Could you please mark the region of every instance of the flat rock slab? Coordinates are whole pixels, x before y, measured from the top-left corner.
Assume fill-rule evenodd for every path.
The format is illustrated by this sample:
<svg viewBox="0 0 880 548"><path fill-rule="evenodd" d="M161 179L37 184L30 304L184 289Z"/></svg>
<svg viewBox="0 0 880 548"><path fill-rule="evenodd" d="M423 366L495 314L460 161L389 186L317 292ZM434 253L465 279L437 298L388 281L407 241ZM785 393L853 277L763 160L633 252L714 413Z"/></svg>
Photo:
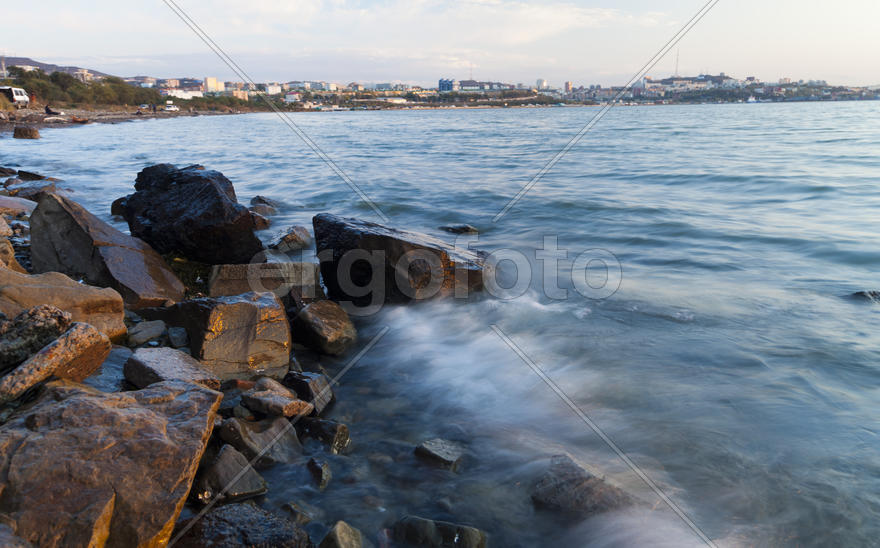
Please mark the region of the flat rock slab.
<svg viewBox="0 0 880 548"><path fill-rule="evenodd" d="M335 302L328 300L320 300L307 305L293 317L291 325L293 340L323 353L331 355L341 355L357 340L357 332L350 318L343 308Z"/></svg>
<svg viewBox="0 0 880 548"><path fill-rule="evenodd" d="M15 216L23 214L25 215L29 215L33 212L37 205L35 202L21 198L6 196L0 196L0 214Z"/></svg>
<svg viewBox="0 0 880 548"><path fill-rule="evenodd" d="M31 261L36 272L58 271L101 287L111 287L119 292L131 308L138 308L163 305L169 301L175 302L183 299L184 286L159 255L144 241L122 233L99 219L71 200L54 194L44 195L31 217Z"/></svg>
<svg viewBox="0 0 880 548"><path fill-rule="evenodd" d="M57 338L69 328L72 322L70 314L50 305L39 305L19 313L14 319L6 320L0 314L0 371L16 366Z"/></svg>
<svg viewBox="0 0 880 548"><path fill-rule="evenodd" d="M434 439L428 440L416 447L415 454L419 457L438 466L450 469L454 471L456 470L464 453L464 448L456 443L438 438Z"/></svg>
<svg viewBox="0 0 880 548"><path fill-rule="evenodd" d="M293 392L273 379L263 377L257 382L253 389L241 394L241 403L251 410L265 415L291 417L299 415L308 415L314 411L314 407L310 402L302 400Z"/></svg>
<svg viewBox="0 0 880 548"><path fill-rule="evenodd" d="M414 516L407 516L396 522L392 529L395 540L415 546L434 548L440 548L451 546L465 548L486 548L488 544L488 536L485 532L473 527L440 521L436 521Z"/></svg>
<svg viewBox="0 0 880 548"><path fill-rule="evenodd" d="M164 347L160 348L142 348L135 351L126 362L123 370L126 380L138 388L142 388L158 382L177 380L195 383L214 390L220 390L220 380L194 358L178 350Z"/></svg>
<svg viewBox="0 0 880 548"><path fill-rule="evenodd" d="M252 422L234 418L226 419L219 428L220 439L231 445L244 455L250 463L256 458L255 467L259 469L269 467L276 464L291 463L299 459L303 450L296 435L295 430L287 419L278 417L257 422Z"/></svg>
<svg viewBox="0 0 880 548"><path fill-rule="evenodd" d="M174 382L159 383L139 391L108 394L80 385L58 381L50 383L33 404L17 412L0 430L0 482L5 487L0 494L0 510L17 524L17 535L37 546L164 546L169 540L173 527L183 505L213 426L220 393L190 383Z"/></svg>
<svg viewBox="0 0 880 548"><path fill-rule="evenodd" d="M314 548L307 533L293 522L270 513L251 503L245 502L216 507L194 522L179 541L179 545L194 548L252 548L256 547L277 548Z"/></svg>
<svg viewBox="0 0 880 548"><path fill-rule="evenodd" d="M221 503L242 500L258 496L267 492L267 483L253 468L249 463L247 458L230 445L226 444L222 446L217 454L203 461L193 489L197 499L204 504L215 502Z"/></svg>
<svg viewBox="0 0 880 548"><path fill-rule="evenodd" d="M293 288L305 299L313 299L324 296L320 283L320 273L318 263L288 263L265 263L218 265L213 266L209 282L209 293L210 297L237 295L249 292L271 292L280 298L286 296Z"/></svg>
<svg viewBox="0 0 880 548"><path fill-rule="evenodd" d="M531 497L536 506L552 510L576 519L583 519L595 514L634 505L637 501L627 493L590 473L577 464L568 455L557 455L550 458L548 467L532 488Z"/></svg>
<svg viewBox="0 0 880 548"><path fill-rule="evenodd" d="M77 381L83 380L97 370L109 354L112 346L108 337L90 325L82 323L74 323L66 332L0 379L0 402L6 402L16 399L33 386L52 377Z"/></svg>
<svg viewBox="0 0 880 548"><path fill-rule="evenodd" d="M319 213L313 219L317 254L321 261L321 273L330 298L337 301L350 301L359 306L375 305L382 302L406 302L444 296L463 298L483 288L484 260L482 255L465 249L458 249L440 240L424 234L399 230L360 220ZM360 291L366 287L372 291Z"/></svg>
<svg viewBox="0 0 880 548"><path fill-rule="evenodd" d="M113 341L117 341L125 337L127 330L124 323L124 306L122 298L115 290L108 288L102 289L78 283L63 274L55 272L38 275L27 275L0 268L0 312L9 316L15 316L23 310L39 304L50 304L70 313L74 321L88 323L103 332Z"/></svg>

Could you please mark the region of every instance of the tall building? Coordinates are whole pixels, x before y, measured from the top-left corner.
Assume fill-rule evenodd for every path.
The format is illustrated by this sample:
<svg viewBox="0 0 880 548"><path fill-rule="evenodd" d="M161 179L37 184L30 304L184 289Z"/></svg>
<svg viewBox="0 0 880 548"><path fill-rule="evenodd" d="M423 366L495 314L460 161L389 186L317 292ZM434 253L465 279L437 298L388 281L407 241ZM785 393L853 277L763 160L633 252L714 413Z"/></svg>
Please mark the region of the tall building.
<svg viewBox="0 0 880 548"><path fill-rule="evenodd" d="M545 79L537 79L536 84L536 88L539 90L549 89L548 81Z"/></svg>
<svg viewBox="0 0 880 548"><path fill-rule="evenodd" d="M438 91L443 92L451 92L460 91L461 87L459 81L452 79L440 79L438 85Z"/></svg>
<svg viewBox="0 0 880 548"><path fill-rule="evenodd" d="M566 81L564 84L564 89L565 93L571 93L573 89L573 83L570 81Z"/></svg>
<svg viewBox="0 0 880 548"><path fill-rule="evenodd" d="M210 93L219 93L225 91L225 87L223 83L218 81L218 79L214 77L206 77L204 80L204 91Z"/></svg>

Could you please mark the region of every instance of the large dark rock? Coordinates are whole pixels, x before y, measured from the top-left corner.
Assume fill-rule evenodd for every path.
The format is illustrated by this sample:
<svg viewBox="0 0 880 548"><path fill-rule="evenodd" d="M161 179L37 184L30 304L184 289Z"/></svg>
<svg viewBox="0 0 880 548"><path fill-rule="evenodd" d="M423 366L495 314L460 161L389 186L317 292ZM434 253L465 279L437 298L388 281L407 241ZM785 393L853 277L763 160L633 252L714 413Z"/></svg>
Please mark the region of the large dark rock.
<svg viewBox="0 0 880 548"><path fill-rule="evenodd" d="M440 521L436 521L414 516L406 516L393 525L392 529L395 540L409 545L430 548L460 547L465 548L485 548L488 544L488 537L486 533L473 527Z"/></svg>
<svg viewBox="0 0 880 548"><path fill-rule="evenodd" d="M191 259L209 264L246 263L263 250L263 245L254 233L256 227L254 217L246 207L238 203L232 183L220 173L195 166L179 169L167 163L146 168L138 174L135 185L136 192L128 196L124 202L123 213L133 235L148 242L161 253L178 252Z"/></svg>
<svg viewBox="0 0 880 548"><path fill-rule="evenodd" d="M296 422L295 426L300 437L314 439L328 445L329 449L332 454L342 454L346 452L351 443L350 435L348 427L344 424L330 420L316 418L304 417Z"/></svg>
<svg viewBox="0 0 880 548"><path fill-rule="evenodd" d="M16 413L0 430L0 511L16 523L16 534L37 546L164 546L169 540L175 522L183 506L213 426L220 394L197 385L179 382L160 383L139 391L108 394L80 385L57 381L49 384L34 403Z"/></svg>
<svg viewBox="0 0 880 548"><path fill-rule="evenodd" d="M415 455L422 459L435 465L441 467L456 471L461 459L464 454L464 448L453 442L439 438L435 438L421 443L414 451Z"/></svg>
<svg viewBox="0 0 880 548"><path fill-rule="evenodd" d="M246 293L238 296L191 299L165 309L151 309L140 311L145 317L164 320L168 325L186 328L192 355L222 380L259 375L282 375L288 368L291 342L289 324L284 309L273 293Z"/></svg>
<svg viewBox="0 0 880 548"><path fill-rule="evenodd" d="M50 305L38 305L22 312L11 320L6 320L4 316L0 313L0 371L16 366L54 340L67 330L72 322L70 314Z"/></svg>
<svg viewBox="0 0 880 548"><path fill-rule="evenodd" d="M293 341L301 343L315 350L331 355L341 355L356 341L357 335L356 329L348 315L342 307L334 301L326 300L319 300L307 305L296 313L291 323Z"/></svg>
<svg viewBox="0 0 880 548"><path fill-rule="evenodd" d="M334 400L334 395L330 383L325 375L317 373L291 371L284 378L282 383L295 391L298 397L314 405L315 414L320 414Z"/></svg>
<svg viewBox="0 0 880 548"><path fill-rule="evenodd" d="M374 305L384 302L404 302L427 299L437 296L449 296L464 297L483 288L484 260L480 254L466 250L458 250L442 241L423 234L403 231L356 219L340 217L329 214L319 214L313 218L317 253L321 263L321 273L330 298L339 301L350 301L359 306Z"/></svg>
<svg viewBox="0 0 880 548"><path fill-rule="evenodd" d="M157 382L172 380L178 380L195 383L216 390L220 390L220 380L193 358L178 350L164 347L162 348L142 348L135 351L125 364L123 370L126 380L138 388L143 388Z"/></svg>
<svg viewBox="0 0 880 548"><path fill-rule="evenodd" d="M247 499L261 495L267 492L267 485L265 481L252 467L245 456L228 444L222 446L216 454L205 458L202 463L193 488L196 498L204 504L217 502L221 503Z"/></svg>
<svg viewBox="0 0 880 548"><path fill-rule="evenodd" d="M578 465L568 455L556 455L551 457L547 468L532 488L531 497L536 506L554 511L576 519L583 519L595 514L634 505L637 501L624 491L591 474Z"/></svg>
<svg viewBox="0 0 880 548"><path fill-rule="evenodd" d="M30 219L31 229L31 261L36 272L59 271L98 286L111 287L119 292L130 307L137 308L162 305L168 301L180 301L183 297L184 287L164 261L149 245L138 239L124 234L99 219L74 202L57 195L50 194L43 197Z"/></svg>
<svg viewBox="0 0 880 548"><path fill-rule="evenodd" d="M276 464L291 463L299 459L302 452L302 447L296 435L296 431L287 419L278 417L257 422L252 422L235 418L225 419L219 429L219 434L221 439L235 448L247 458L249 462L256 459L255 468L266 468Z"/></svg>
<svg viewBox="0 0 880 548"><path fill-rule="evenodd" d="M39 131L36 127L26 126L15 126L13 133L13 137L17 139L39 139L40 135Z"/></svg>
<svg viewBox="0 0 880 548"><path fill-rule="evenodd" d="M178 546L193 548L314 548L307 533L293 522L270 513L249 502L217 506L200 518L195 520L179 540Z"/></svg>
<svg viewBox="0 0 880 548"><path fill-rule="evenodd" d="M109 288L103 289L78 283L61 273L53 272L33 276L12 271L8 269L0 268L0 312L8 316L15 316L24 310L40 304L50 304L71 314L73 321L87 323L97 328L114 341L124 338L127 332L124 322L124 307L122 297L114 290Z"/></svg>

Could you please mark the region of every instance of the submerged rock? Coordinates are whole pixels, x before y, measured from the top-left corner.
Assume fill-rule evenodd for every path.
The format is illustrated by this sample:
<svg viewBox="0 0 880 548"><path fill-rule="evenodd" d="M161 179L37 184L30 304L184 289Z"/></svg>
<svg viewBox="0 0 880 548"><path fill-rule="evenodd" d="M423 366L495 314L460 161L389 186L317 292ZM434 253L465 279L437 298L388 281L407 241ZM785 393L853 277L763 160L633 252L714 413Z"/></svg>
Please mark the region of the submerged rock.
<svg viewBox="0 0 880 548"><path fill-rule="evenodd" d="M16 366L57 338L69 328L72 322L70 314L50 305L39 305L21 312L11 320L6 320L0 313L0 371Z"/></svg>
<svg viewBox="0 0 880 548"><path fill-rule="evenodd" d="M409 545L430 548L460 547L465 548L485 548L488 544L488 537L486 533L473 527L440 521L436 521L414 516L406 516L393 525L394 539Z"/></svg>
<svg viewBox="0 0 880 548"><path fill-rule="evenodd" d="M216 390L220 390L220 380L193 358L185 353L169 348L141 348L134 352L126 362L123 369L126 380L138 388L142 388L158 382L177 380L195 383Z"/></svg>
<svg viewBox="0 0 880 548"><path fill-rule="evenodd" d="M348 427L344 424L330 420L317 418L303 417L295 425L298 433L300 437L305 437L314 439L328 445L331 454L344 454L350 445L351 441Z"/></svg>
<svg viewBox="0 0 880 548"><path fill-rule="evenodd" d="M327 214L318 214L313 220L317 252L320 259L322 276L330 298L338 301L347 300L362 306L384 302L405 302L443 296L467 297L471 292L482 290L484 262L479 254L466 250L459 250L440 240L423 234L403 231L364 221ZM364 295L363 287L368 287L371 291Z"/></svg>
<svg viewBox="0 0 880 548"><path fill-rule="evenodd" d="M149 245L138 239L124 234L99 219L74 202L57 195L51 194L43 197L30 219L31 229L31 261L36 272L58 271L84 280L88 283L117 290L130 307L137 308L162 305L169 301L180 301L183 297L184 287L160 256Z"/></svg>
<svg viewBox="0 0 880 548"><path fill-rule="evenodd" d="M459 445L451 441L435 438L424 442L415 448L415 454L422 459L441 467L456 471L461 459L464 454L464 449Z"/></svg>
<svg viewBox="0 0 880 548"><path fill-rule="evenodd" d="M18 536L38 546L163 546L168 542L175 522L184 503L213 425L220 394L193 384L176 382L160 383L139 391L108 394L84 386L60 382L50 383L33 404L17 412L0 430L0 483L5 486L0 495L0 512L15 520Z"/></svg>
<svg viewBox="0 0 880 548"><path fill-rule="evenodd" d="M307 305L296 313L292 320L291 326L293 340L320 352L331 355L342 355L356 340L357 336L356 330L348 315L340 305L332 301L326 300L320 300Z"/></svg>
<svg viewBox="0 0 880 548"><path fill-rule="evenodd" d="M243 502L215 507L199 519L195 519L190 527L179 540L179 545L194 548L222 547L227 548L314 548L306 532L290 521L270 513L249 502Z"/></svg>
<svg viewBox="0 0 880 548"><path fill-rule="evenodd" d="M215 502L224 503L255 497L266 493L268 488L266 482L253 468L249 463L247 458L230 445L223 445L217 454L204 460L197 476L193 489L197 499L204 504Z"/></svg>
<svg viewBox="0 0 880 548"><path fill-rule="evenodd" d="M477 233L480 231L475 227L468 224L458 224L454 225L449 225L438 227L442 230L455 234L460 234Z"/></svg>
<svg viewBox="0 0 880 548"><path fill-rule="evenodd" d="M296 431L288 420L280 417L256 422L251 422L232 417L224 421L219 429L220 438L225 442L231 445L244 455L250 462L256 459L255 468L265 468L278 464L295 462L301 456L302 448L296 435Z"/></svg>
<svg viewBox="0 0 880 548"><path fill-rule="evenodd" d="M325 461L319 461L311 457L307 463L307 468L316 484L319 490L324 490L332 478L332 474L329 464Z"/></svg>
<svg viewBox="0 0 880 548"><path fill-rule="evenodd" d="M563 513L577 519L582 519L595 514L633 505L637 501L624 491L591 474L578 465L568 455L557 455L550 458L549 466L532 488L531 497L536 506Z"/></svg>
<svg viewBox="0 0 880 548"><path fill-rule="evenodd" d="M365 541L362 533L357 529L349 525L343 521L337 521L321 542L318 548L363 548L372 544Z"/></svg>
<svg viewBox="0 0 880 548"><path fill-rule="evenodd" d="M852 298L868 301L874 303L880 303L880 291L870 290L864 291L859 291L851 295Z"/></svg>
<svg viewBox="0 0 880 548"><path fill-rule="evenodd" d="M146 168L138 174L135 185L136 192L127 197L122 207L124 216L129 225L132 235L144 239L161 253L179 252L188 258L208 264L246 263L263 250L263 245L254 233L256 229L254 217L246 207L238 203L232 183L219 172L204 169L200 165L179 169L166 163Z"/></svg>

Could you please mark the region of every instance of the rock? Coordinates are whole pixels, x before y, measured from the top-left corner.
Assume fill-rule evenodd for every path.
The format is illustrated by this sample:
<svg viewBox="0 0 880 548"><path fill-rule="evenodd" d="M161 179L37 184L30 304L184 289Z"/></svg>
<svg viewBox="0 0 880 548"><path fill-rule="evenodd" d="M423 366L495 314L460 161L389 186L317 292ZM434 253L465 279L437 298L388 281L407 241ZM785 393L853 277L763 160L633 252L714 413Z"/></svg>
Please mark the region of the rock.
<svg viewBox="0 0 880 548"><path fill-rule="evenodd" d="M344 454L350 445L351 441L348 427L344 424L330 420L317 418L303 417L295 425L300 437L308 437L319 441L328 445L330 450L331 454Z"/></svg>
<svg viewBox="0 0 880 548"><path fill-rule="evenodd" d="M486 533L473 527L440 521L436 521L414 516L406 516L393 525L392 531L395 540L415 546L435 548L453 547L470 548L485 548L488 544L488 537Z"/></svg>
<svg viewBox="0 0 880 548"><path fill-rule="evenodd" d="M287 370L290 350L290 330L286 315L278 299L271 293L247 293L235 296L195 299L184 301L166 309L146 309L141 311L142 315L164 320L168 325L186 328L193 356L222 380L260 374L269 376L283 373Z"/></svg>
<svg viewBox="0 0 880 548"><path fill-rule="evenodd" d="M435 438L424 442L415 448L415 454L419 457L441 467L456 471L465 450L457 444L440 438Z"/></svg>
<svg viewBox="0 0 880 548"><path fill-rule="evenodd" d="M122 297L112 289L101 289L77 283L66 276L55 272L32 276L0 268L0 312L9 316L15 316L23 310L39 304L50 304L70 313L73 321L88 323L101 331L113 341L117 341L125 337L127 330L124 323L124 311Z"/></svg>
<svg viewBox="0 0 880 548"><path fill-rule="evenodd" d="M255 211L251 211L253 221L254 229L258 231L268 229L271 225L271 221L266 217Z"/></svg>
<svg viewBox="0 0 880 548"><path fill-rule="evenodd" d="M86 385L104 392L119 392L126 389L126 381L124 375L124 365L131 356L132 352L129 348L122 346L114 345L108 356L97 371L81 382Z"/></svg>
<svg viewBox="0 0 880 548"><path fill-rule="evenodd" d="M880 303L880 291L870 290L862 291L856 292L851 295L853 298L868 301L874 303Z"/></svg>
<svg viewBox="0 0 880 548"><path fill-rule="evenodd" d="M531 491L531 498L536 506L558 512L580 520L595 514L634 505L636 501L630 495L618 488L591 474L578 465L567 455L551 456L549 465L546 470L534 485Z"/></svg>
<svg viewBox="0 0 880 548"><path fill-rule="evenodd" d="M172 380L177 380L195 383L214 390L220 390L220 380L193 358L185 353L169 348L142 348L135 351L125 364L124 369L124 375L127 381L140 389L154 383Z"/></svg>
<svg viewBox="0 0 880 548"><path fill-rule="evenodd" d="M257 204L247 208L252 212L258 214L263 217L269 217L277 214L278 210L271 206L264 204Z"/></svg>
<svg viewBox="0 0 880 548"><path fill-rule="evenodd" d="M124 210L127 197L118 198L111 203L111 207L110 211L112 216L123 216L125 209Z"/></svg>
<svg viewBox="0 0 880 548"><path fill-rule="evenodd" d="M13 246L9 240L5 238L0 238L0 268L4 267L19 273L26 274L26 270L20 265L15 256L15 251Z"/></svg>
<svg viewBox="0 0 880 548"><path fill-rule="evenodd" d="M146 321L139 323L130 329L128 333L128 341L130 346L138 346L162 336L166 330L166 326L164 322L159 319L154 321Z"/></svg>
<svg viewBox="0 0 880 548"><path fill-rule="evenodd" d="M16 366L56 339L68 329L72 322L71 315L51 305L38 305L20 313L12 320L0 319L0 371Z"/></svg>
<svg viewBox="0 0 880 548"><path fill-rule="evenodd" d="M314 411L314 407L311 403L301 400L295 394L273 379L263 377L259 380L253 389L241 394L241 400L242 404L253 411L271 416L293 417L299 415L308 415Z"/></svg>
<svg viewBox="0 0 880 548"><path fill-rule="evenodd" d="M27 181L41 181L45 180L56 181L60 181L54 178L50 178L38 173L21 170L17 171L17 176L20 180Z"/></svg>
<svg viewBox="0 0 880 548"><path fill-rule="evenodd" d="M289 463L296 461L300 457L302 450L294 428L287 419L279 417L256 422L250 422L235 418L226 419L222 424L219 430L220 438L241 452L252 463L256 458L255 467L259 469L269 467L276 464Z"/></svg>
<svg viewBox="0 0 880 548"><path fill-rule="evenodd" d="M32 200L37 202L46 194L54 193L58 191L54 182L46 180L28 181L22 181L20 180L16 183L6 185L6 190L9 195L24 199Z"/></svg>
<svg viewBox="0 0 880 548"><path fill-rule="evenodd" d="M468 224L459 224L455 225L451 225L443 226L439 227L440 229L451 233L456 234L479 233L478 229Z"/></svg>
<svg viewBox="0 0 880 548"><path fill-rule="evenodd" d="M33 386L48 379L53 376L62 379L81 381L97 370L109 354L112 346L107 336L90 325L82 323L75 323L62 335L44 347L13 370L0 379L0 403L11 401L18 398Z"/></svg>
<svg viewBox="0 0 880 548"><path fill-rule="evenodd" d="M348 315L340 305L332 301L326 300L319 300L308 305L298 312L292 320L291 327L293 340L314 349L330 355L341 355L356 341L357 335L355 328Z"/></svg>
<svg viewBox="0 0 880 548"><path fill-rule="evenodd" d="M37 128L28 126L15 126L13 133L13 137L16 139L40 139L40 134Z"/></svg>
<svg viewBox="0 0 880 548"><path fill-rule="evenodd" d="M283 253L287 253L303 249L310 246L312 242L312 238L307 228L302 226L291 226L286 232L275 239L269 246L269 248Z"/></svg>
<svg viewBox="0 0 880 548"><path fill-rule="evenodd" d="M320 510L302 501L291 501L283 505L283 507L291 516L297 525L305 525L318 518L321 514Z"/></svg>
<svg viewBox="0 0 880 548"><path fill-rule="evenodd" d="M332 475L329 464L325 461L319 461L311 457L307 463L307 468L319 489L323 491L332 478Z"/></svg>
<svg viewBox="0 0 880 548"><path fill-rule="evenodd" d="M194 485L193 490L198 500L204 504L215 502L224 503L255 497L266 493L268 489L266 482L253 468L242 454L226 443L221 448L217 454L202 464Z"/></svg>
<svg viewBox="0 0 880 548"><path fill-rule="evenodd" d="M6 221L4 217L0 216L0 237L7 238L13 236L13 232Z"/></svg>
<svg viewBox="0 0 880 548"><path fill-rule="evenodd" d="M257 195L250 200L250 204L253 206L265 205L273 208L277 210L282 207L282 203L272 199L261 195Z"/></svg>
<svg viewBox="0 0 880 548"><path fill-rule="evenodd" d="M0 430L0 482L4 487L0 496L0 512L15 520L18 536L38 546L164 546L169 540L175 521L181 510L212 429L220 393L189 383L172 382L156 384L144 390L107 394L84 386L58 381L49 384L34 403L18 411Z"/></svg>
<svg viewBox="0 0 880 548"><path fill-rule="evenodd" d="M283 379L282 384L294 390L294 391L299 398L313 404L315 413L320 415L335 397L329 382L325 375L316 373L291 371Z"/></svg>
<svg viewBox="0 0 880 548"><path fill-rule="evenodd" d="M130 307L137 308L162 305L168 301L183 300L184 286L157 253L143 241L124 234L99 219L74 202L57 195L45 195L31 216L31 260L36 272L58 271L103 287L111 287L119 292Z"/></svg>
<svg viewBox="0 0 880 548"><path fill-rule="evenodd" d="M15 535L11 527L5 524L0 524L0 546L7 548L32 548L32 545L26 541Z"/></svg>
<svg viewBox="0 0 880 548"><path fill-rule="evenodd" d="M187 346L189 340L185 329L181 327L171 327L167 329L169 341L172 347L179 348Z"/></svg>
<svg viewBox="0 0 880 548"><path fill-rule="evenodd" d="M263 250L263 245L254 233L256 229L254 217L246 207L237 203L233 184L220 173L195 166L180 169L168 164L160 164L145 169L138 174L135 186L136 192L125 199L124 215L133 236L142 238L161 253L179 252L190 259L209 264L246 263Z"/></svg>
<svg viewBox="0 0 880 548"><path fill-rule="evenodd" d="M321 273L330 298L337 301L348 300L358 306L375 305L383 302L405 302L443 296L467 297L471 292L482 290L484 263L482 255L466 250L458 250L442 241L423 234L403 231L356 219L339 217L328 214L319 214L313 218L317 254L321 261ZM371 288L366 294L360 288Z"/></svg>
<svg viewBox="0 0 880 548"><path fill-rule="evenodd" d="M360 548L371 545L365 542L362 534L359 530L352 527L343 521L338 521L319 544L319 548Z"/></svg>
<svg viewBox="0 0 880 548"><path fill-rule="evenodd" d="M231 548L314 548L307 533L292 522L270 513L249 502L243 502L215 507L201 518L191 522L192 526L182 535L179 541L180 545L192 548L222 547Z"/></svg>
<svg viewBox="0 0 880 548"><path fill-rule="evenodd" d="M209 295L213 297L238 295L249 292L272 292L281 299L295 289L306 298L313 299L319 296L323 297L323 290L320 284L320 272L317 263L255 263L244 265L215 265L212 269L209 281Z"/></svg>
<svg viewBox="0 0 880 548"><path fill-rule="evenodd" d="M20 215L31 215L37 204L32 201L21 198L6 196L0 196L0 214L5 215L17 216Z"/></svg>
<svg viewBox="0 0 880 548"><path fill-rule="evenodd" d="M17 169L0 166L0 176L14 176L18 173Z"/></svg>

